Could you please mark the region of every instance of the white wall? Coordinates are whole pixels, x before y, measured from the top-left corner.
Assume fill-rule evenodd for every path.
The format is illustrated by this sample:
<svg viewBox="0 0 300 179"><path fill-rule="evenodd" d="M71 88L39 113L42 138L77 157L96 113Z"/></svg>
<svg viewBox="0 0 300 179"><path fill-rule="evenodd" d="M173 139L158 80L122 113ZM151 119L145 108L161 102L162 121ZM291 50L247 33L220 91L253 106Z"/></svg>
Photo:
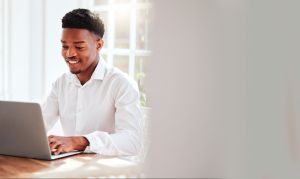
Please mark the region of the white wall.
<svg viewBox="0 0 300 179"><path fill-rule="evenodd" d="M2 7L1 16L2 21L1 32L2 41L1 52L1 81L0 85L2 90L0 92L1 99L20 100L39 100L42 96L42 80L43 74L42 70L43 46L42 36L44 35L42 29L43 22L42 8L43 1L31 0L17 1L19 0L2 0L1 3Z"/></svg>
<svg viewBox="0 0 300 179"><path fill-rule="evenodd" d="M75 8L84 7L88 7L90 0L77 0L0 0L1 19L0 28L0 51L1 57L0 61L1 67L0 80L0 98L8 100L18 100L42 102L49 91L52 83L58 76L67 71L67 69L60 54L61 44L60 45L61 25L61 19L65 13Z"/></svg>
<svg viewBox="0 0 300 179"><path fill-rule="evenodd" d="M30 47L30 24L30 18L29 13L30 1L28 0L18 2L13 0L11 1L5 1L4 6L9 7L4 15L8 18L5 20L4 29L6 34L4 34L5 42L4 47L6 51L4 52L5 56L2 60L5 64L5 69L4 73L6 79L4 83L6 96L7 98L20 99L29 98L29 85L28 81L30 68L29 69Z"/></svg>
<svg viewBox="0 0 300 179"><path fill-rule="evenodd" d="M1 60L0 61L0 81L2 82L0 86L0 98L3 98L4 96L4 90L5 92L4 85L4 60L3 62L4 56L4 12L5 14L4 7L4 1L0 1L0 33L0 59L3 59Z"/></svg>
<svg viewBox="0 0 300 179"><path fill-rule="evenodd" d="M61 26L61 20L65 13L70 11L73 9L81 7L85 7L88 1L84 2L83 0L46 0L45 3L45 48L46 49L45 54L45 80L44 80L46 91L50 89L52 84L56 79L58 77L63 73L68 71L67 67L61 55L61 41L60 43L62 29Z"/></svg>
<svg viewBox="0 0 300 179"><path fill-rule="evenodd" d="M69 11L76 8L89 6L90 0L0 0L0 77L0 100L33 101L42 103L50 91L52 84L58 76L68 71L60 53L61 45L60 40L62 28L61 27L61 20L64 14ZM57 124L50 133L55 134L60 134L61 130L60 123Z"/></svg>

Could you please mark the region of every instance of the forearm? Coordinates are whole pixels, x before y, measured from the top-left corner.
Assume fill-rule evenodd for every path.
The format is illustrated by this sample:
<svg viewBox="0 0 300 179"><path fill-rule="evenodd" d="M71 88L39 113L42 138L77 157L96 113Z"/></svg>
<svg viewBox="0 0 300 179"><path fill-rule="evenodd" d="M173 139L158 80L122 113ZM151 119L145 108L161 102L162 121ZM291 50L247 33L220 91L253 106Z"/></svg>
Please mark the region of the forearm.
<svg viewBox="0 0 300 179"><path fill-rule="evenodd" d="M85 136L89 141L90 142L89 149L92 153L93 152L103 155L112 156L130 155L134 155L138 154L139 151L141 146L141 138L136 132L130 131L125 132L125 131L113 134L109 134L105 132L100 131L96 131L92 133Z"/></svg>
<svg viewBox="0 0 300 179"><path fill-rule="evenodd" d="M81 136L74 136L73 138L72 136L72 141L74 150L82 151L86 149L87 146L89 146L89 141L85 138L87 137Z"/></svg>

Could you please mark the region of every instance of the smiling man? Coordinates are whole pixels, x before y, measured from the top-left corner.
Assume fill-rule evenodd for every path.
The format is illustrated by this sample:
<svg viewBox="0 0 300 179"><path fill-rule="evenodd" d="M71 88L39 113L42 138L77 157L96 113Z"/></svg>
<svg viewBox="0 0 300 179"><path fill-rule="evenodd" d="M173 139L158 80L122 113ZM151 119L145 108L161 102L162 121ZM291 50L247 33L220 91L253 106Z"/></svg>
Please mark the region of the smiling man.
<svg viewBox="0 0 300 179"><path fill-rule="evenodd" d="M99 54L103 46L104 25L97 15L86 9L75 9L64 16L62 20L62 28L63 28L61 40L62 48L62 55L71 72L65 73L54 82L51 92L43 105L43 115L47 129L50 130L59 119L65 136L49 136L48 139L51 150L54 154L58 154L77 150L82 151L89 151L105 155L134 155L138 153L141 146L141 126L142 114L139 102L139 91L136 83L121 71L106 64L104 60L100 58Z"/></svg>

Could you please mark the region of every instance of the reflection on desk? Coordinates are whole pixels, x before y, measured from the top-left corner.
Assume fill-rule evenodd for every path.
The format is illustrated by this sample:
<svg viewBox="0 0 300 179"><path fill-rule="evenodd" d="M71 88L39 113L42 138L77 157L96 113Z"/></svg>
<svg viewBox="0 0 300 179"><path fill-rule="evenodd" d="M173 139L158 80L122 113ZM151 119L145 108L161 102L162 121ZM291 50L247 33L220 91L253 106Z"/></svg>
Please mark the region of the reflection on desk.
<svg viewBox="0 0 300 179"><path fill-rule="evenodd" d="M141 165L131 161L124 158L118 158L106 157L96 154L81 154L77 155L51 161L47 161L32 159L16 157L0 155L0 177L11 177L16 178L20 177L33 178L45 177L50 178L77 178L100 177L111 177L115 178L132 177L140 177L141 175L142 169Z"/></svg>

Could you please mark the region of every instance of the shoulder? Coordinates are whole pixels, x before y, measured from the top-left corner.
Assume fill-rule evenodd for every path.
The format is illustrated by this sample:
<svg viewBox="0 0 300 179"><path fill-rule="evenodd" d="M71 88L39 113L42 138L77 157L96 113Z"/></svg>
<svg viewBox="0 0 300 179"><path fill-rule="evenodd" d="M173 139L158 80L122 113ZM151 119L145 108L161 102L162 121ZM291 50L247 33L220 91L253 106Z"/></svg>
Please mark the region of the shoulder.
<svg viewBox="0 0 300 179"><path fill-rule="evenodd" d="M72 74L68 73L65 73L61 75L54 81L53 86L55 88L60 88L66 85L70 82L72 78Z"/></svg>
<svg viewBox="0 0 300 179"><path fill-rule="evenodd" d="M106 77L107 82L110 83L111 87L111 92L115 99L125 95L125 96L129 97L133 96L137 96L139 95L139 91L138 86L134 79L132 78L127 74L118 69L118 68L113 67L109 69L107 74Z"/></svg>
<svg viewBox="0 0 300 179"><path fill-rule="evenodd" d="M107 80L111 81L113 86L117 88L132 87L133 89L138 90L138 86L135 80L132 78L127 74L123 72L117 68L113 67L111 67L108 71L107 76Z"/></svg>

